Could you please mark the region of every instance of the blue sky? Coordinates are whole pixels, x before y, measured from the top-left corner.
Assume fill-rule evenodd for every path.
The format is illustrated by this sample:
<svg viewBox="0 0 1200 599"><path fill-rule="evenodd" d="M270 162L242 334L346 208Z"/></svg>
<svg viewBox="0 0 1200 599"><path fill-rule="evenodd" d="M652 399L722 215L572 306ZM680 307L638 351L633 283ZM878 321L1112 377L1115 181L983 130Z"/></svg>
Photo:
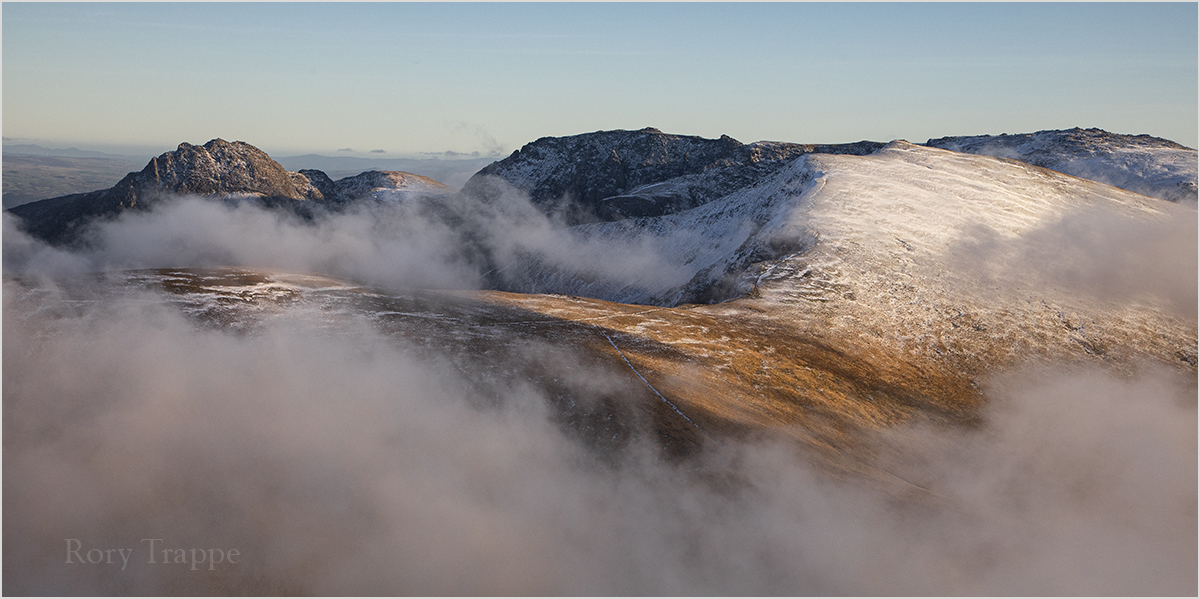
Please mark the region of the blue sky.
<svg viewBox="0 0 1200 599"><path fill-rule="evenodd" d="M1025 132L1080 126L1167 137L1195 148L1197 141L1197 3L1003 4L721 3L689 4L213 3L145 4L3 3L3 132L7 141L100 148L136 146L156 152L217 137L247 141L275 154L387 151L386 156L442 151L505 153L539 137L654 126L666 132L737 139L825 143Z"/></svg>

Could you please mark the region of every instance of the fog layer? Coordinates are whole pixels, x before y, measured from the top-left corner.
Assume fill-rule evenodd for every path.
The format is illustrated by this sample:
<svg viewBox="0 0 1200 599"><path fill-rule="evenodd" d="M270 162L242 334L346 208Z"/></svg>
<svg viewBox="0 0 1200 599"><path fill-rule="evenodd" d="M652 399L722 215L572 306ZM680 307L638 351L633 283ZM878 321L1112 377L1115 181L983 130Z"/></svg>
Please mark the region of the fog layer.
<svg viewBox="0 0 1200 599"><path fill-rule="evenodd" d="M661 257L665 244L678 243L686 231L661 239L651 235L614 241L580 237L530 204L526 196L510 190L485 203L449 193L396 201L366 202L342 212L326 214L307 222L286 211L267 210L247 202L236 205L192 197L171 198L149 211L126 211L118 219L94 222L85 233L86 250L49 247L21 232L14 216L4 214L4 269L7 274L53 275L93 271L173 267L241 266L330 275L363 283L406 288L479 288L483 286L530 285L529 273L549 273L543 287L561 285L563 280L598 281L607 289L638 288L654 294L689 281L690 271Z"/></svg>
<svg viewBox="0 0 1200 599"><path fill-rule="evenodd" d="M684 468L670 465L653 447L632 448L617 465L607 465L551 423L541 393L514 380L500 390L500 406L481 409L468 380L446 367L444 357L415 354L405 343L349 321L334 329L285 313L249 336L198 328L152 297L116 305L68 300L49 288L31 289L9 282L4 289L4 591L11 594L135 593L500 594L1071 594L1190 594L1196 587L1196 412L1194 383L1151 371L1129 381L1099 371L1027 372L991 381L986 426L969 432L919 425L878 437L882 468L925 490L898 496L869 483L835 480L809 467L806 455L785 443L727 444ZM163 539L160 547L239 549L241 563L193 571L188 564L148 564L147 538ZM70 538L87 548L131 548L130 565L67 563Z"/></svg>
<svg viewBox="0 0 1200 599"><path fill-rule="evenodd" d="M526 255L631 284L676 284L653 247L572 246L570 236L520 203L490 207L482 216L449 211L482 224L469 235L413 208L353 212L312 224L245 206L183 200L95 227L89 252L47 249L4 222L5 275L3 300L4 590L5 594L414 594L418 595L969 594L1195 594L1197 577L1196 381L1146 366L1133 378L1085 367L1012 372L983 381L987 407L976 429L918 424L869 436L883 470L903 482L904 491L818 471L796 446L773 440L708 447L696 461L677 466L644 439L613 460L598 455L553 422L544 393L518 379L496 380L484 399L472 369L486 358L422 352L351 317L332 326L319 315L282 311L249 334L202 328L154 293L118 302L67 292L56 283L90 270L229 265L324 273L363 282L408 287L473 287L494 269ZM161 539L159 548L238 550L239 562L192 570L188 563L150 563L145 539ZM578 362L563 380L582 395L609 377ZM93 550L131 550L129 562L67 563ZM1081 288L1103 270L1078 270ZM1183 233L1195 260L1195 224ZM1137 278L1116 285L1136 298ZM991 254L1001 264L1025 248Z"/></svg>

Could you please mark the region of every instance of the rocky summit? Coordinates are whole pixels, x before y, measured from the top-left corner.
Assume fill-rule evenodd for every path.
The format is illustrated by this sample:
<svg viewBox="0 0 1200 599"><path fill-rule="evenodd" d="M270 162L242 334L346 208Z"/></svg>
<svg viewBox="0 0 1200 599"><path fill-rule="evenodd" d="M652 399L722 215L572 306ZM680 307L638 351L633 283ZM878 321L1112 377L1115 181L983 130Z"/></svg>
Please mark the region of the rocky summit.
<svg viewBox="0 0 1200 599"><path fill-rule="evenodd" d="M384 199L388 192L419 191L449 191L444 185L431 179L408 173L371 171L335 182L320 170L288 171L256 146L240 141L229 142L216 138L203 145L181 143L176 150L153 157L141 171L129 173L112 188L54 198L15 207L9 211L22 219L22 227L33 236L53 244L70 244L76 242L80 231L88 223L99 218L111 218L126 210L144 210L169 197L192 195L234 201L253 201L271 208L290 210L306 218L312 218L315 212L336 208L365 198Z"/></svg>
<svg viewBox="0 0 1200 599"><path fill-rule="evenodd" d="M236 194L285 198L295 200L321 200L323 195L304 177L287 171L264 152L249 144L238 141L230 143L218 138L200 146L182 142L176 151L165 153L151 160L141 172L130 174L110 190L110 194L119 196L132 207L141 198L151 198L165 194L228 195Z"/></svg>
<svg viewBox="0 0 1200 599"><path fill-rule="evenodd" d="M723 134L719 139L667 134L651 127L635 131L613 130L563 137L544 137L522 147L512 155L481 170L462 188L465 193L491 198L503 193L507 185L529 195L532 202L548 213L557 213L569 224L660 216L697 207L764 178L786 165L789 161L807 153L849 154L866 155L879 149L885 144L866 141L851 144L821 145L769 142L743 143Z"/></svg>

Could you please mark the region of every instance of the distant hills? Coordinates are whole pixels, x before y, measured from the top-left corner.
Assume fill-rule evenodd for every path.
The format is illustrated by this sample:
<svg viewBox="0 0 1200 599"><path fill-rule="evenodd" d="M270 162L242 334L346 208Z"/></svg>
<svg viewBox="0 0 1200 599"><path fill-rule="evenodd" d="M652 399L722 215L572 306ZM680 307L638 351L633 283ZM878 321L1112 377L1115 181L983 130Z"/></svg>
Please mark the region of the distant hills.
<svg viewBox="0 0 1200 599"><path fill-rule="evenodd" d="M50 156L80 158L96 158L114 160L135 160L134 156L117 154L88 150L82 150L73 147L64 149L47 148L33 144L11 144L5 143L3 147L3 153L7 155Z"/></svg>
<svg viewBox="0 0 1200 599"><path fill-rule="evenodd" d="M43 199L109 187L113 185L128 173L141 167L144 161L121 156L101 157L10 153L10 148L6 146L3 158L3 205L5 209ZM27 148L38 146L21 146Z"/></svg>
<svg viewBox="0 0 1200 599"><path fill-rule="evenodd" d="M418 174L438 181L455 188L460 188L474 174L498 158L497 156L488 156L476 158L367 158L347 156L327 156L315 154L295 155L275 158L285 168L292 171L299 171L303 169L315 169L323 171L333 178L340 178L368 171L397 171Z"/></svg>

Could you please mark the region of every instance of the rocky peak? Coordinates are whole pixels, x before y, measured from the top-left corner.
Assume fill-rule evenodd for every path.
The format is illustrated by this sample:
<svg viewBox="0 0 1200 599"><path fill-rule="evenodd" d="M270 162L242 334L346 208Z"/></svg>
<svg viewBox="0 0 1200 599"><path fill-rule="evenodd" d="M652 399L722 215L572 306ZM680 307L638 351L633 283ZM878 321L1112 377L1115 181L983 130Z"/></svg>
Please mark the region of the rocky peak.
<svg viewBox="0 0 1200 599"><path fill-rule="evenodd" d="M544 137L520 148L507 158L487 166L465 184L463 191L486 199L504 191L493 180L497 178L530 195L532 202L548 213L560 213L569 224L658 215L689 209L713 200L774 172L788 160L824 147L835 153L870 153L883 144L864 142L842 146L820 146L773 142L744 145L726 134L717 139L667 134L651 127L635 131L619 130L598 132L565 137Z"/></svg>
<svg viewBox="0 0 1200 599"><path fill-rule="evenodd" d="M308 219L318 212L367 198L381 199L406 197L407 192L444 192L450 189L434 180L411 173L371 171L334 182L320 170L288 171L261 150L242 141L230 142L217 138L203 145L181 143L176 150L156 156L140 171L130 173L112 188L39 201L16 207L9 212L20 217L27 232L51 243L74 243L79 229L96 218L115 216L125 210L149 208L162 198L179 195L191 195L234 200L251 198L267 207L292 211Z"/></svg>
<svg viewBox="0 0 1200 599"><path fill-rule="evenodd" d="M236 194L299 200L321 200L324 196L305 178L289 172L258 148L241 141L230 142L217 138L201 146L182 142L175 151L165 153L152 159L142 171L130 174L110 190L110 195L117 194L124 205L132 205L162 194L230 195Z"/></svg>

